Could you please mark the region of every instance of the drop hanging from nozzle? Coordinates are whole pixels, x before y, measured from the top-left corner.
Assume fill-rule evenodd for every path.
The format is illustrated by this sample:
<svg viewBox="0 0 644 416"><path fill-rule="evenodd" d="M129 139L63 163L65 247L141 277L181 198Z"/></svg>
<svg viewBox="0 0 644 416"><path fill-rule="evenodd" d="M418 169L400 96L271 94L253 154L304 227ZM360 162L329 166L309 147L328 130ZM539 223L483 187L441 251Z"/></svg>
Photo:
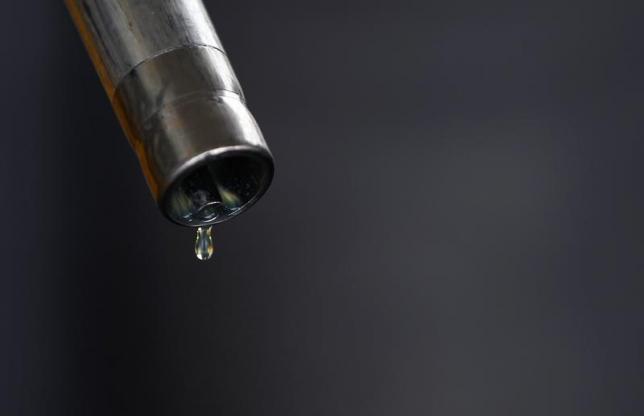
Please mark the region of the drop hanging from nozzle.
<svg viewBox="0 0 644 416"><path fill-rule="evenodd" d="M212 235L212 226L208 226L206 227L198 227L197 230L195 244L195 253L197 258L202 261L209 260L212 256L214 252L214 247Z"/></svg>

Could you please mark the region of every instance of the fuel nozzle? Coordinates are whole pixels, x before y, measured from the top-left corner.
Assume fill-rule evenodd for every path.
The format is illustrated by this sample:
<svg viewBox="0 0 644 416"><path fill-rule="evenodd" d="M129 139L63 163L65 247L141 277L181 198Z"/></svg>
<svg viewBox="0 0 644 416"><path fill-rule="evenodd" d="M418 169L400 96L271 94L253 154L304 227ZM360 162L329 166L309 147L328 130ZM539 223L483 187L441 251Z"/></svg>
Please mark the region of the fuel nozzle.
<svg viewBox="0 0 644 416"><path fill-rule="evenodd" d="M151 192L165 216L177 224L190 227L208 227L236 216L254 204L269 187L273 174L273 159L255 120L247 108L243 92L201 0L65 0L125 133L138 157Z"/></svg>

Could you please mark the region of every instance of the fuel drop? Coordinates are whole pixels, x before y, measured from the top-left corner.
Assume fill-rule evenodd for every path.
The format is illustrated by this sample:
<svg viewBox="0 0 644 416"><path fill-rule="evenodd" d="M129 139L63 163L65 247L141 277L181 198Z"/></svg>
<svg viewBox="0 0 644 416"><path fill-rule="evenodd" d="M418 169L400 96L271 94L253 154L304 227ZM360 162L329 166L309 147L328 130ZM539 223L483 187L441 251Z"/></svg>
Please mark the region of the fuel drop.
<svg viewBox="0 0 644 416"><path fill-rule="evenodd" d="M212 234L212 227L210 226L208 227L199 227L197 231L195 243L195 251L196 257L200 260L204 261L209 259L213 256L214 248Z"/></svg>

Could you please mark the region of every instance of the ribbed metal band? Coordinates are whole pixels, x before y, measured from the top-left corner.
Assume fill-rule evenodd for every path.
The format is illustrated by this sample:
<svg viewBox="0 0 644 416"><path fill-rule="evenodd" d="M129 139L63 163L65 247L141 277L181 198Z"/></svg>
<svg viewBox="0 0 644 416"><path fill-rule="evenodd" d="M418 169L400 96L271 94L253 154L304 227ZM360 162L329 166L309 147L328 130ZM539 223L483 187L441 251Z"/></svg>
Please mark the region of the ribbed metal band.
<svg viewBox="0 0 644 416"><path fill-rule="evenodd" d="M246 107L241 88L225 55L217 49L200 46L193 46L173 50L146 61L134 68L119 84L112 99L115 110L132 146L137 154L149 185L155 198L159 201L167 188L195 158L214 149L238 149L242 147L270 155L262 134L253 117Z"/></svg>

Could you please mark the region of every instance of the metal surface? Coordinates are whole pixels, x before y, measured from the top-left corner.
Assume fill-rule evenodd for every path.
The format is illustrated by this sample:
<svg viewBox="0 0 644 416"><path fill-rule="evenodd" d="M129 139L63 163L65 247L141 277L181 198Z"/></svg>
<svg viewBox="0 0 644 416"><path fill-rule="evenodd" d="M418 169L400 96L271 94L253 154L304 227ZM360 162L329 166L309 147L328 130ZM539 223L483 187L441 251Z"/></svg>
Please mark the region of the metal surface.
<svg viewBox="0 0 644 416"><path fill-rule="evenodd" d="M201 1L196 0L65 0L126 134L138 156L151 191L166 216L181 225L198 226L224 221L242 212L254 203L268 189L273 173L273 161L259 128L245 104L243 92Z"/></svg>

